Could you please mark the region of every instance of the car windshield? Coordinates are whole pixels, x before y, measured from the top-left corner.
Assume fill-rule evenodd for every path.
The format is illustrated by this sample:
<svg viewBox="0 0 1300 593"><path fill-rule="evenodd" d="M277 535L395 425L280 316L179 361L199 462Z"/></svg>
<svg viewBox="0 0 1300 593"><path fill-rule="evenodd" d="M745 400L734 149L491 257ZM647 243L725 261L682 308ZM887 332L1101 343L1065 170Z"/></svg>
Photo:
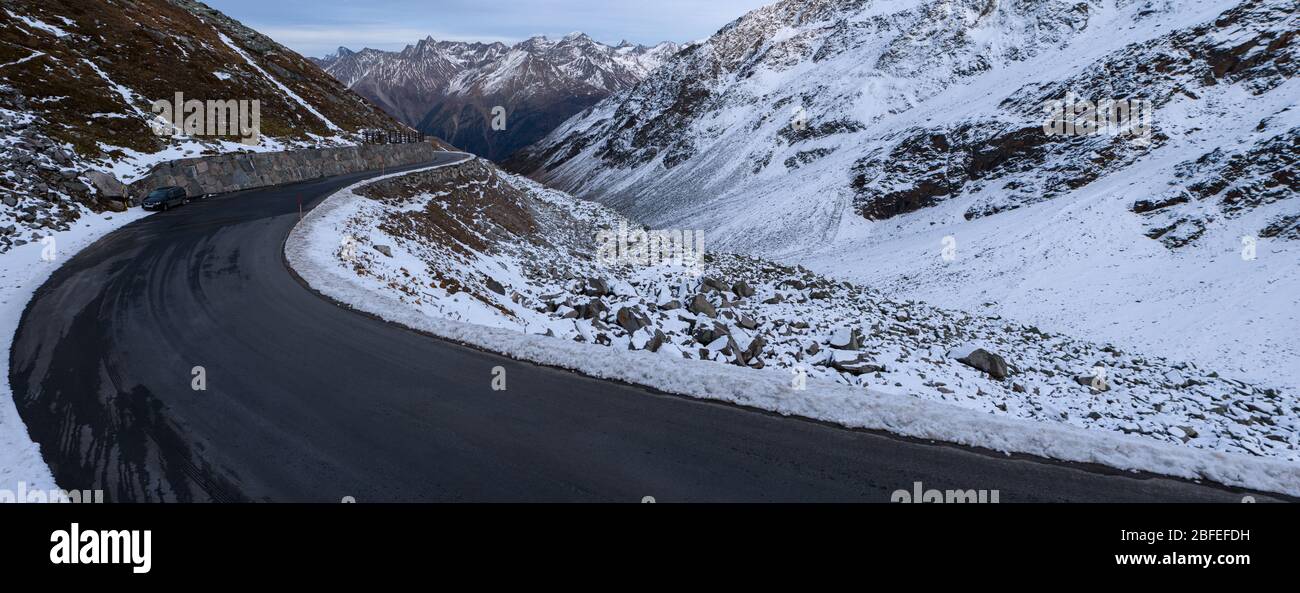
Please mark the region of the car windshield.
<svg viewBox="0 0 1300 593"><path fill-rule="evenodd" d="M171 188L163 188L154 190L149 194L146 199L164 199L168 197Z"/></svg>

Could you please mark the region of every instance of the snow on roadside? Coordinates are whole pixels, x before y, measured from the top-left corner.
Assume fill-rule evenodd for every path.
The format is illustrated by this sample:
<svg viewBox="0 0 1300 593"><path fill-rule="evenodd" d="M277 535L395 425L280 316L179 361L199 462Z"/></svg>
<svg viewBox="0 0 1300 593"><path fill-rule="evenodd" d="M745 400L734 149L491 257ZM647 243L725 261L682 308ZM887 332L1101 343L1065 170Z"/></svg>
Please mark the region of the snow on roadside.
<svg viewBox="0 0 1300 593"><path fill-rule="evenodd" d="M83 216L68 231L54 233L54 261L45 261L42 255L47 246L38 241L15 247L0 255L0 332L3 336L4 350L0 363L0 441L0 489L17 492L19 483L25 483L28 490L53 490L57 488L50 470L43 460L39 448L31 439L24 423L18 413L9 378L10 352L19 321L34 293L62 263L109 232L148 215L138 208L126 212Z"/></svg>
<svg viewBox="0 0 1300 593"><path fill-rule="evenodd" d="M1106 430L1085 429L1062 422L1027 421L970 405L865 387L865 382L849 384L831 374L809 374L806 391L792 390L790 369L773 364L763 369L685 358L678 346L654 352L628 348L636 333L609 347L561 336L553 326L544 328L553 335L543 335L535 320L516 318L514 326L483 308L484 315L462 316L480 322L490 318L492 326L447 319L446 302L430 308L420 295L391 291L394 279L361 274L339 261L340 237L355 229L354 218L374 201L355 193L376 180L368 180L340 191L317 207L291 234L286 244L286 259L310 286L328 297L402 325L520 359L581 372L591 376L642 385L677 394L735 403L780 413L834 422L848 427L884 430L895 434L1070 461L1099 463L1119 469L1150 472L1191 479L1206 479L1229 485L1300 495L1300 465L1281 460L1170 444ZM405 275L419 269L420 257L389 243L393 257L374 258L390 268L397 265ZM498 262L508 285L513 273L508 259ZM901 365L917 367L935 362L925 360ZM891 363L899 352L886 353ZM364 237L363 246L377 237ZM525 306L510 311L526 312Z"/></svg>

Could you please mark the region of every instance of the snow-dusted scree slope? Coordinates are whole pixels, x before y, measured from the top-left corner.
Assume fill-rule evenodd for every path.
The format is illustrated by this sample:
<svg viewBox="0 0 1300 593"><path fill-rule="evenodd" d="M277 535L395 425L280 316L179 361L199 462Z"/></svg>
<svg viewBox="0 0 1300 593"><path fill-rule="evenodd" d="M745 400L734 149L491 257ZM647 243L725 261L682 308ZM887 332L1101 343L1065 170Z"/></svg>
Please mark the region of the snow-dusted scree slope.
<svg viewBox="0 0 1300 593"><path fill-rule="evenodd" d="M577 199L477 161L358 184L328 199L294 230L286 249L290 264L316 289L337 300L403 324L514 356L688 395L732 401L789 414L949 441L1289 492L1300 491L1297 403L1290 395L1219 377L1212 369L1074 339L1011 322L886 298L876 291L753 257L710 253L697 277L693 267L669 264L652 266L601 258L600 232L628 230L629 241L639 241L636 225L604 207Z"/></svg>
<svg viewBox="0 0 1300 593"><path fill-rule="evenodd" d="M472 43L434 40L431 36L396 53L366 48L358 52L341 47L337 52L315 61L327 72L406 123L448 141L461 148L489 158L501 158L536 141L575 114L615 92L631 87L681 48L670 41L649 47L625 42L613 47L595 41L585 34L575 33L555 41L538 36L511 46L500 43ZM504 130L492 129L493 108L500 106L506 114Z"/></svg>
<svg viewBox="0 0 1300 593"><path fill-rule="evenodd" d="M639 84L581 113L506 165L574 195L600 201L656 228L705 228L714 248L772 256L872 286L888 294L1019 321L1125 347L1136 353L1191 360L1230 376L1295 392L1300 388L1300 205L1296 158L1300 148L1300 85L1295 78L1300 19L1291 0L914 0L902 1L786 0L747 14L701 44L687 48ZM1145 125L1107 127L1124 133L1051 133L1045 129L1050 101L1142 104Z"/></svg>

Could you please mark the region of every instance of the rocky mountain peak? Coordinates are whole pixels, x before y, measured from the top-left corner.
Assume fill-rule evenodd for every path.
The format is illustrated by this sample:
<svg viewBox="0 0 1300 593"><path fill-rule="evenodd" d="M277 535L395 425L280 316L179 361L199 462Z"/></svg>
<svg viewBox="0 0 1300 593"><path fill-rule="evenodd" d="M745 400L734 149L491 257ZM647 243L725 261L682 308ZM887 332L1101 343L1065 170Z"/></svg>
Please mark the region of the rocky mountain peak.
<svg viewBox="0 0 1300 593"><path fill-rule="evenodd" d="M328 56L317 61L325 70L402 121L463 148L491 158L500 158L538 139L572 115L616 91L631 87L677 50L677 44L665 43L652 47L603 45L584 33L573 33L555 41L539 35L513 45L423 40L398 52L369 51L364 55ZM491 130L492 109L500 105L508 112L505 130Z"/></svg>

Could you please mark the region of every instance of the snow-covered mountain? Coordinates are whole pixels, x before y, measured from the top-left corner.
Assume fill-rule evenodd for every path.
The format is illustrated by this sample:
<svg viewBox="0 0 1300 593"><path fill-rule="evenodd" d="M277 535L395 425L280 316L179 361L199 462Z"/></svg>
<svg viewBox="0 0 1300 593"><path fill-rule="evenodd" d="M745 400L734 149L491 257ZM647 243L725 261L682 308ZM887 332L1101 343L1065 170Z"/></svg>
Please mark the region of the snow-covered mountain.
<svg viewBox="0 0 1300 593"><path fill-rule="evenodd" d="M0 4L0 200L0 253L69 227L85 213L115 206L102 200L105 188L131 182L160 161L222 152L281 150L285 148L350 144L361 129L406 130L404 126L342 85L305 58L203 4L189 0L142 0L131 2L97 2L18 0ZM258 136L156 135L153 101L174 101L178 93L187 101L259 101Z"/></svg>
<svg viewBox="0 0 1300 593"><path fill-rule="evenodd" d="M574 195L601 201L653 227L707 230L711 248L775 256L910 297L1141 348L1149 352L1223 366L1246 378L1300 388L1300 265L1300 189L1296 161L1300 139L1300 84L1295 79L1300 20L1293 0L785 0L747 14L702 43L685 49L641 83L582 112L507 164ZM1149 118L1126 117L1096 134L1081 126L1092 112L1079 108L1076 133L1059 133L1052 101L1082 107L1084 99L1105 106L1118 101Z"/></svg>
<svg viewBox="0 0 1300 593"><path fill-rule="evenodd" d="M396 53L370 49L355 51L345 48L317 61L328 73L409 125L488 158L500 158L543 137L563 121L617 91L631 87L680 48L668 41L652 47L627 43L611 46L596 42L585 34L574 33L557 41L538 36L514 45L439 41L429 37ZM493 108L499 106L506 110L505 130L492 129Z"/></svg>

